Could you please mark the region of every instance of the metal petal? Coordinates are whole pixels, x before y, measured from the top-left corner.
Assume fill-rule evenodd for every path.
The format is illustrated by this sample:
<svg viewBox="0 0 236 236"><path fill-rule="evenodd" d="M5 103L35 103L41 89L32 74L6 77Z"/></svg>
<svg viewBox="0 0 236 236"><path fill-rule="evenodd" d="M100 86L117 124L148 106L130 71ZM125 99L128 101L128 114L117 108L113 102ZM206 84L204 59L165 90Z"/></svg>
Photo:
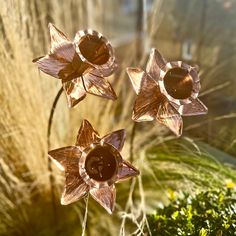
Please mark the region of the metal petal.
<svg viewBox="0 0 236 236"><path fill-rule="evenodd" d="M160 105L158 110L157 119L158 121L166 126L173 132L178 136L180 136L182 133L183 123L181 115L177 112L175 108L167 101L166 101L161 104Z"/></svg>
<svg viewBox="0 0 236 236"><path fill-rule="evenodd" d="M89 192L89 187L82 179L79 173L79 159L77 158L70 158L66 165L66 182L65 189L62 195L61 199L61 203L62 205L66 205L81 199L83 197Z"/></svg>
<svg viewBox="0 0 236 236"><path fill-rule="evenodd" d="M158 50L154 48L152 48L149 58L148 63L147 61L146 71L153 79L158 80L160 75L161 70L164 71L165 67L167 63L167 62L162 56Z"/></svg>
<svg viewBox="0 0 236 236"><path fill-rule="evenodd" d="M132 165L128 162L123 160L122 165L119 169L118 174L118 181L121 181L131 177L135 177L135 176L139 175L140 172Z"/></svg>
<svg viewBox="0 0 236 236"><path fill-rule="evenodd" d="M116 196L116 190L114 185L112 185L110 186L98 189L94 188L93 187L90 191L90 193L95 200L103 207L106 209L109 214L113 214L112 213L114 209L115 202Z"/></svg>
<svg viewBox="0 0 236 236"><path fill-rule="evenodd" d="M52 54L56 56L59 59L57 60L61 60L62 59L67 61L68 62L72 62L74 58L77 54L76 53L75 47L74 47L73 43L69 42L65 42L67 43L57 45L54 47L53 52Z"/></svg>
<svg viewBox="0 0 236 236"><path fill-rule="evenodd" d="M59 73L59 79L60 77L63 81L64 82L69 81L76 78L81 77L82 73L83 72L84 72L83 64L81 64L81 61L79 57L75 51L73 47L70 47L68 45L61 46L61 49L56 49L53 55L52 54L49 56L54 56L59 60L67 61L67 63L66 67L62 69ZM67 46L69 47L67 48L66 48Z"/></svg>
<svg viewBox="0 0 236 236"><path fill-rule="evenodd" d="M113 64L106 68L97 68L91 71L92 74L98 76L103 77L107 77L113 74L113 73L118 67L118 62L115 60Z"/></svg>
<svg viewBox="0 0 236 236"><path fill-rule="evenodd" d="M50 159L56 164L59 169L64 170L66 169L67 162L71 162L69 161L74 158L78 158L81 156L81 152L78 147L74 146L69 146L65 147L49 151L48 154Z"/></svg>
<svg viewBox="0 0 236 236"><path fill-rule="evenodd" d="M66 68L68 64L68 62L64 60L59 60L55 57L51 55L46 55L46 56L34 59L33 62L37 64L39 69L40 70L49 75L53 76L53 77L57 78L61 77L59 75L60 71Z"/></svg>
<svg viewBox="0 0 236 236"><path fill-rule="evenodd" d="M112 87L108 81L102 77L97 76L90 73L87 73L87 74L83 76L85 84L86 90L88 93L101 97L114 100L118 98L117 97Z"/></svg>
<svg viewBox="0 0 236 236"><path fill-rule="evenodd" d="M142 79L140 91L135 102L132 119L139 122L142 121L153 121L156 116L158 111L158 107L161 102L162 102L163 98L163 96L160 91L159 87L155 81L149 76L145 73Z"/></svg>
<svg viewBox="0 0 236 236"><path fill-rule="evenodd" d="M86 97L86 92L84 87L83 82L81 77L62 83L66 94L68 105L70 108L75 106L76 105Z"/></svg>
<svg viewBox="0 0 236 236"><path fill-rule="evenodd" d="M126 135L126 131L123 129L119 130L118 130L106 135L102 139L103 142L110 144L116 148L117 150L121 151L123 147Z"/></svg>
<svg viewBox="0 0 236 236"><path fill-rule="evenodd" d="M51 51L54 51L55 47L56 47L60 44L63 44L68 42L69 41L68 39L63 32L62 32L51 23L48 24L49 30L51 41Z"/></svg>
<svg viewBox="0 0 236 236"><path fill-rule="evenodd" d="M66 187L62 195L61 200L61 204L63 205L67 205L79 200L85 196L89 191L89 187L85 182L84 184L83 180L78 178L79 179L71 179L69 180L73 182L71 182L67 181L68 182L68 186L67 184Z"/></svg>
<svg viewBox="0 0 236 236"><path fill-rule="evenodd" d="M84 120L83 120L79 131L78 134L77 139L76 146L79 146L82 150L90 145L90 144L95 143L100 141L99 134L97 133L89 122L90 121Z"/></svg>
<svg viewBox="0 0 236 236"><path fill-rule="evenodd" d="M196 100L192 100L192 102L188 104L184 105L181 105L179 109L180 114L184 116L188 116L197 115L207 114L208 110L208 108L198 99L194 99Z"/></svg>
<svg viewBox="0 0 236 236"><path fill-rule="evenodd" d="M81 68L81 60L76 52L74 45L70 42L60 45L56 46L52 54L48 55L51 57L53 57L59 61L63 61L63 62L67 63L65 67L58 73L59 78L63 80L63 82L69 81L76 78L81 76L81 71L78 69Z"/></svg>
<svg viewBox="0 0 236 236"><path fill-rule="evenodd" d="M141 84L142 79L145 74L145 73L142 69L138 68L132 68L130 67L126 69L127 73L129 77L133 87L137 95L140 92Z"/></svg>

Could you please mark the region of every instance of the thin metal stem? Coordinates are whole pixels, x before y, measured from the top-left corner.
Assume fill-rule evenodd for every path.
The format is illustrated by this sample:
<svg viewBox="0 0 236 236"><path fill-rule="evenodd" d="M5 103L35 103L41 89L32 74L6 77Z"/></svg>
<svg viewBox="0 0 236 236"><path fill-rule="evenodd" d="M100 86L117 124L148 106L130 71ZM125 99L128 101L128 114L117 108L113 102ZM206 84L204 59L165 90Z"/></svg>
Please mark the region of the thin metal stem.
<svg viewBox="0 0 236 236"><path fill-rule="evenodd" d="M61 87L56 96L54 100L53 104L51 108L50 114L48 122L47 138L48 149L50 149L50 143L51 127L52 125L54 112L59 99L63 91L63 87Z"/></svg>
<svg viewBox="0 0 236 236"><path fill-rule="evenodd" d="M56 106L63 91L63 87L61 87L57 94L55 98L52 106L50 112L49 120L48 121L47 138L47 142L48 150L50 150L51 143L50 142L51 129L53 120L54 113ZM53 210L54 216L55 221L56 219L56 210L55 193L54 186L55 180L53 175L53 171L52 166L51 159L48 158L48 163L49 179L51 191L51 198Z"/></svg>

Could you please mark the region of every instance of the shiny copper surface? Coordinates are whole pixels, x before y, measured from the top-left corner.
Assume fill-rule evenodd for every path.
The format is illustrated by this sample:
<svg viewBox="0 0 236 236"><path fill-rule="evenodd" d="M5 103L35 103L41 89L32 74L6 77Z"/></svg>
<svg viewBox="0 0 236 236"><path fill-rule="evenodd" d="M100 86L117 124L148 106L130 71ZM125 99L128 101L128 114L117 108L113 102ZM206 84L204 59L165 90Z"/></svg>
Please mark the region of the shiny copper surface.
<svg viewBox="0 0 236 236"><path fill-rule="evenodd" d="M176 67L167 71L167 72L163 79L164 81L164 85L168 94L174 98L177 99L185 99L190 97L192 92L193 84L192 79L187 70L180 68Z"/></svg>
<svg viewBox="0 0 236 236"><path fill-rule="evenodd" d="M87 194L90 193L93 198L111 214L114 209L116 194L115 183L138 175L139 171L130 163L122 159L120 152L123 146L125 138L125 130L118 130L109 134L108 134L101 138L91 125L87 120L83 120L77 138L75 146L70 146L49 151L48 155L58 167L66 172L66 179L65 188L61 200L61 204L66 205L79 200Z"/></svg>
<svg viewBox="0 0 236 236"><path fill-rule="evenodd" d="M109 50L107 47L105 42L98 37L94 35L85 35L87 36L83 36L78 43L78 46L81 52L85 58L89 61L94 64L100 65L105 64L108 60L110 56L109 54Z"/></svg>
<svg viewBox="0 0 236 236"><path fill-rule="evenodd" d="M85 163L85 169L90 178L91 178L98 181L106 181L113 177L116 172L116 170L118 166L118 164L116 160L116 156L112 153L108 147L104 147L99 145L91 150L87 155Z"/></svg>
<svg viewBox="0 0 236 236"><path fill-rule="evenodd" d="M150 55L145 71L139 68L127 68L127 72L137 96L134 106L133 111L132 119L137 122L144 121L151 121L155 119L166 126L179 137L182 133L183 121L181 116L185 116L206 114L208 110L204 104L197 98L200 90L200 79L195 68L181 61L167 62L156 49L152 49Z"/></svg>
<svg viewBox="0 0 236 236"><path fill-rule="evenodd" d="M114 100L116 99L116 95L110 84L105 78L113 73L117 66L115 60L114 51L112 47L105 37L101 34L93 30L86 30L77 32L73 42L72 42L58 29L51 23L49 25L49 29L51 40L51 45L50 52L45 56L34 59L33 62L37 64L39 69L45 73L61 80L64 90L66 94L69 108L76 105L85 98L87 93Z"/></svg>

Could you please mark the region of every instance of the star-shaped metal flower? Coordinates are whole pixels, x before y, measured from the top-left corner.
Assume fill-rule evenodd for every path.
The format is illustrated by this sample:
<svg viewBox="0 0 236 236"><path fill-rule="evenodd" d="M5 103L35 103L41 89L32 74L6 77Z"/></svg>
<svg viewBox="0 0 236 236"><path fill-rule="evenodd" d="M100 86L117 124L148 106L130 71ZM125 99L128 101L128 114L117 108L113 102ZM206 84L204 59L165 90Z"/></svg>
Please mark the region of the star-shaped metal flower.
<svg viewBox="0 0 236 236"><path fill-rule="evenodd" d="M111 45L103 35L91 29L77 32L73 42L72 42L59 30L53 24L49 23L49 30L51 38L51 48L49 53L45 56L37 58L33 60L38 66L39 69L45 73L62 80L62 84L67 97L68 104L69 108L74 106L84 99L87 93L106 98L114 100L117 98L113 89L109 82L104 78L112 74L117 66L115 60L114 51Z"/></svg>
<svg viewBox="0 0 236 236"><path fill-rule="evenodd" d="M137 96L133 110L133 114L132 119L137 122L146 121L151 121L155 119L166 126L178 136L182 134L183 121L181 116L186 116L206 114L208 110L206 106L197 98L200 88L200 79L196 70L197 69L181 61L167 62L156 49L152 49L146 68L146 72L139 68L127 68L127 72Z"/></svg>
<svg viewBox="0 0 236 236"><path fill-rule="evenodd" d="M98 133L94 130L91 124L87 120L83 120L82 124L80 128L75 146L69 146L49 151L49 156L61 170L65 170L66 178L65 190L64 191L61 198L61 204L66 205L79 200L87 194L90 193L93 198L111 214L114 209L116 195L116 191L114 183L132 177L136 176L140 173L135 167L128 162L122 159L120 152L123 146L125 138L125 130L119 130L111 133L101 138L100 138Z"/></svg>

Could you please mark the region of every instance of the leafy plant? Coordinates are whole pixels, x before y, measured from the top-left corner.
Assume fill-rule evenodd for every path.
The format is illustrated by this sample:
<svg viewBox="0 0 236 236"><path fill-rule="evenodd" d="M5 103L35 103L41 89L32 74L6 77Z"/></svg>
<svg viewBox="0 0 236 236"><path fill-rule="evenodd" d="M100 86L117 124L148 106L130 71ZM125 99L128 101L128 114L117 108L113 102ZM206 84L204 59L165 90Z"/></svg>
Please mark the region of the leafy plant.
<svg viewBox="0 0 236 236"><path fill-rule="evenodd" d="M155 214L151 214L147 217L149 226L146 231L149 231L149 235L159 235L163 236L168 235L181 235L185 236L189 235L204 236L212 235L216 236L229 235L236 235L236 191L232 189L232 184L228 184L227 188L223 188L220 190L210 190L204 191L192 196L190 194L184 193L180 196L176 198L172 192L169 205L163 208L158 208Z"/></svg>

